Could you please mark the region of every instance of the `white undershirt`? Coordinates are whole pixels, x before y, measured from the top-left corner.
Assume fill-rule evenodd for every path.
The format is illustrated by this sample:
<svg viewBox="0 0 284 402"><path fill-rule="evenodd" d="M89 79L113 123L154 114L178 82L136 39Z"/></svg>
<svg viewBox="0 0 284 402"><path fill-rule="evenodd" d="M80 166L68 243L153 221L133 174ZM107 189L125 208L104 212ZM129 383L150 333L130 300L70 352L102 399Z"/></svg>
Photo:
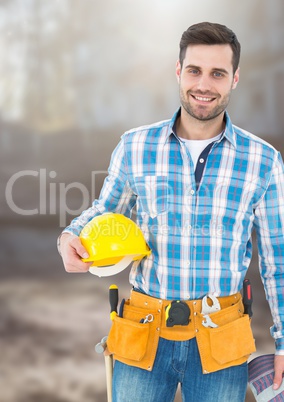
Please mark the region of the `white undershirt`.
<svg viewBox="0 0 284 402"><path fill-rule="evenodd" d="M194 165L194 169L196 168L197 162L200 155L205 148L212 142L216 141L220 139L223 133L223 132L214 137L204 140L190 140L182 138L180 138L182 142L184 142L188 149L192 158Z"/></svg>

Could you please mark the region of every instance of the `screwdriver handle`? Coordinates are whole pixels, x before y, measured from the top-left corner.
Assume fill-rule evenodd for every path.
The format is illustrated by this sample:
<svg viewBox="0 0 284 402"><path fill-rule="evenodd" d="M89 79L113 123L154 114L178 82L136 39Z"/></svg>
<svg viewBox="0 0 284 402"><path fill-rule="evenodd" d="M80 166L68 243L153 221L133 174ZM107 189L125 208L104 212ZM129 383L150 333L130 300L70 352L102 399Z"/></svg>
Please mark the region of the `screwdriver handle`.
<svg viewBox="0 0 284 402"><path fill-rule="evenodd" d="M117 315L118 297L118 287L114 284L109 287L109 294L110 312L110 316L111 320L115 320L114 319Z"/></svg>
<svg viewBox="0 0 284 402"><path fill-rule="evenodd" d="M252 295L252 288L249 279L245 279L243 283L243 299L244 309L244 313L249 315L249 317L252 317L253 314L252 309L253 296Z"/></svg>

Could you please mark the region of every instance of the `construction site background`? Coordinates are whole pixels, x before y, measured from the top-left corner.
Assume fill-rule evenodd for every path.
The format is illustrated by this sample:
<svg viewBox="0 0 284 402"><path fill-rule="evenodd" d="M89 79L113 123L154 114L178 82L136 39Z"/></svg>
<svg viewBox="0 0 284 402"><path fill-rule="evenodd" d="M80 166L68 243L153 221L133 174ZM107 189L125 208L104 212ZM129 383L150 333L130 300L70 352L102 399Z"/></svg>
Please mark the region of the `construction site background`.
<svg viewBox="0 0 284 402"><path fill-rule="evenodd" d="M179 105L175 68L181 34L191 24L207 20L227 25L235 31L242 45L240 82L231 99L229 112L234 123L270 142L283 153L284 112L284 4L282 0L230 0L203 0L196 2L186 0L100 1L78 0L43 1L33 0L7 0L0 3L0 264L0 402L106 402L106 391L103 356L95 354L94 347L110 329L108 297L108 286L114 282L119 286L120 298L129 297L128 271L113 278L100 279L89 274L66 274L56 248L56 238L73 217L89 206L93 198L98 195L106 173L111 153L123 132L131 128L171 117ZM274 345L269 333L271 319L259 276L257 264L257 250L255 246L249 274L254 291L253 324L258 354L274 352ZM254 400L248 391L247 402Z"/></svg>

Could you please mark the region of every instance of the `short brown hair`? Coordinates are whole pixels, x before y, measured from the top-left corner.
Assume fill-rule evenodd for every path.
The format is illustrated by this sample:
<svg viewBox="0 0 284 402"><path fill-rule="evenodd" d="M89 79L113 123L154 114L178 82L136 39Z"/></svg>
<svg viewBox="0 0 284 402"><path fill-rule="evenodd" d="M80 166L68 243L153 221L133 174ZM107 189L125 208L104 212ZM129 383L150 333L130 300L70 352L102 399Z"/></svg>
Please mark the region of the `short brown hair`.
<svg viewBox="0 0 284 402"><path fill-rule="evenodd" d="M239 65L241 47L239 42L234 32L230 29L223 25L215 23L206 22L202 22L191 26L183 33L180 42L180 48L179 59L181 66L185 57L187 46L195 44L205 44L209 45L220 44L228 44L231 46L233 53L233 57L232 61L234 74Z"/></svg>

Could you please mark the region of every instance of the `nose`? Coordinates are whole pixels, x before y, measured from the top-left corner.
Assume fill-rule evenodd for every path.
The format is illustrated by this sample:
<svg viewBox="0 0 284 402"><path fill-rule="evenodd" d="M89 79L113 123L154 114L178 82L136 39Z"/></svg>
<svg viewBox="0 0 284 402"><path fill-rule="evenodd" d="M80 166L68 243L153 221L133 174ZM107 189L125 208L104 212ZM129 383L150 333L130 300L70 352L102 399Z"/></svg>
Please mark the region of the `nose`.
<svg viewBox="0 0 284 402"><path fill-rule="evenodd" d="M196 84L196 89L203 93L205 93L211 90L212 86L210 77L204 74L201 74Z"/></svg>

